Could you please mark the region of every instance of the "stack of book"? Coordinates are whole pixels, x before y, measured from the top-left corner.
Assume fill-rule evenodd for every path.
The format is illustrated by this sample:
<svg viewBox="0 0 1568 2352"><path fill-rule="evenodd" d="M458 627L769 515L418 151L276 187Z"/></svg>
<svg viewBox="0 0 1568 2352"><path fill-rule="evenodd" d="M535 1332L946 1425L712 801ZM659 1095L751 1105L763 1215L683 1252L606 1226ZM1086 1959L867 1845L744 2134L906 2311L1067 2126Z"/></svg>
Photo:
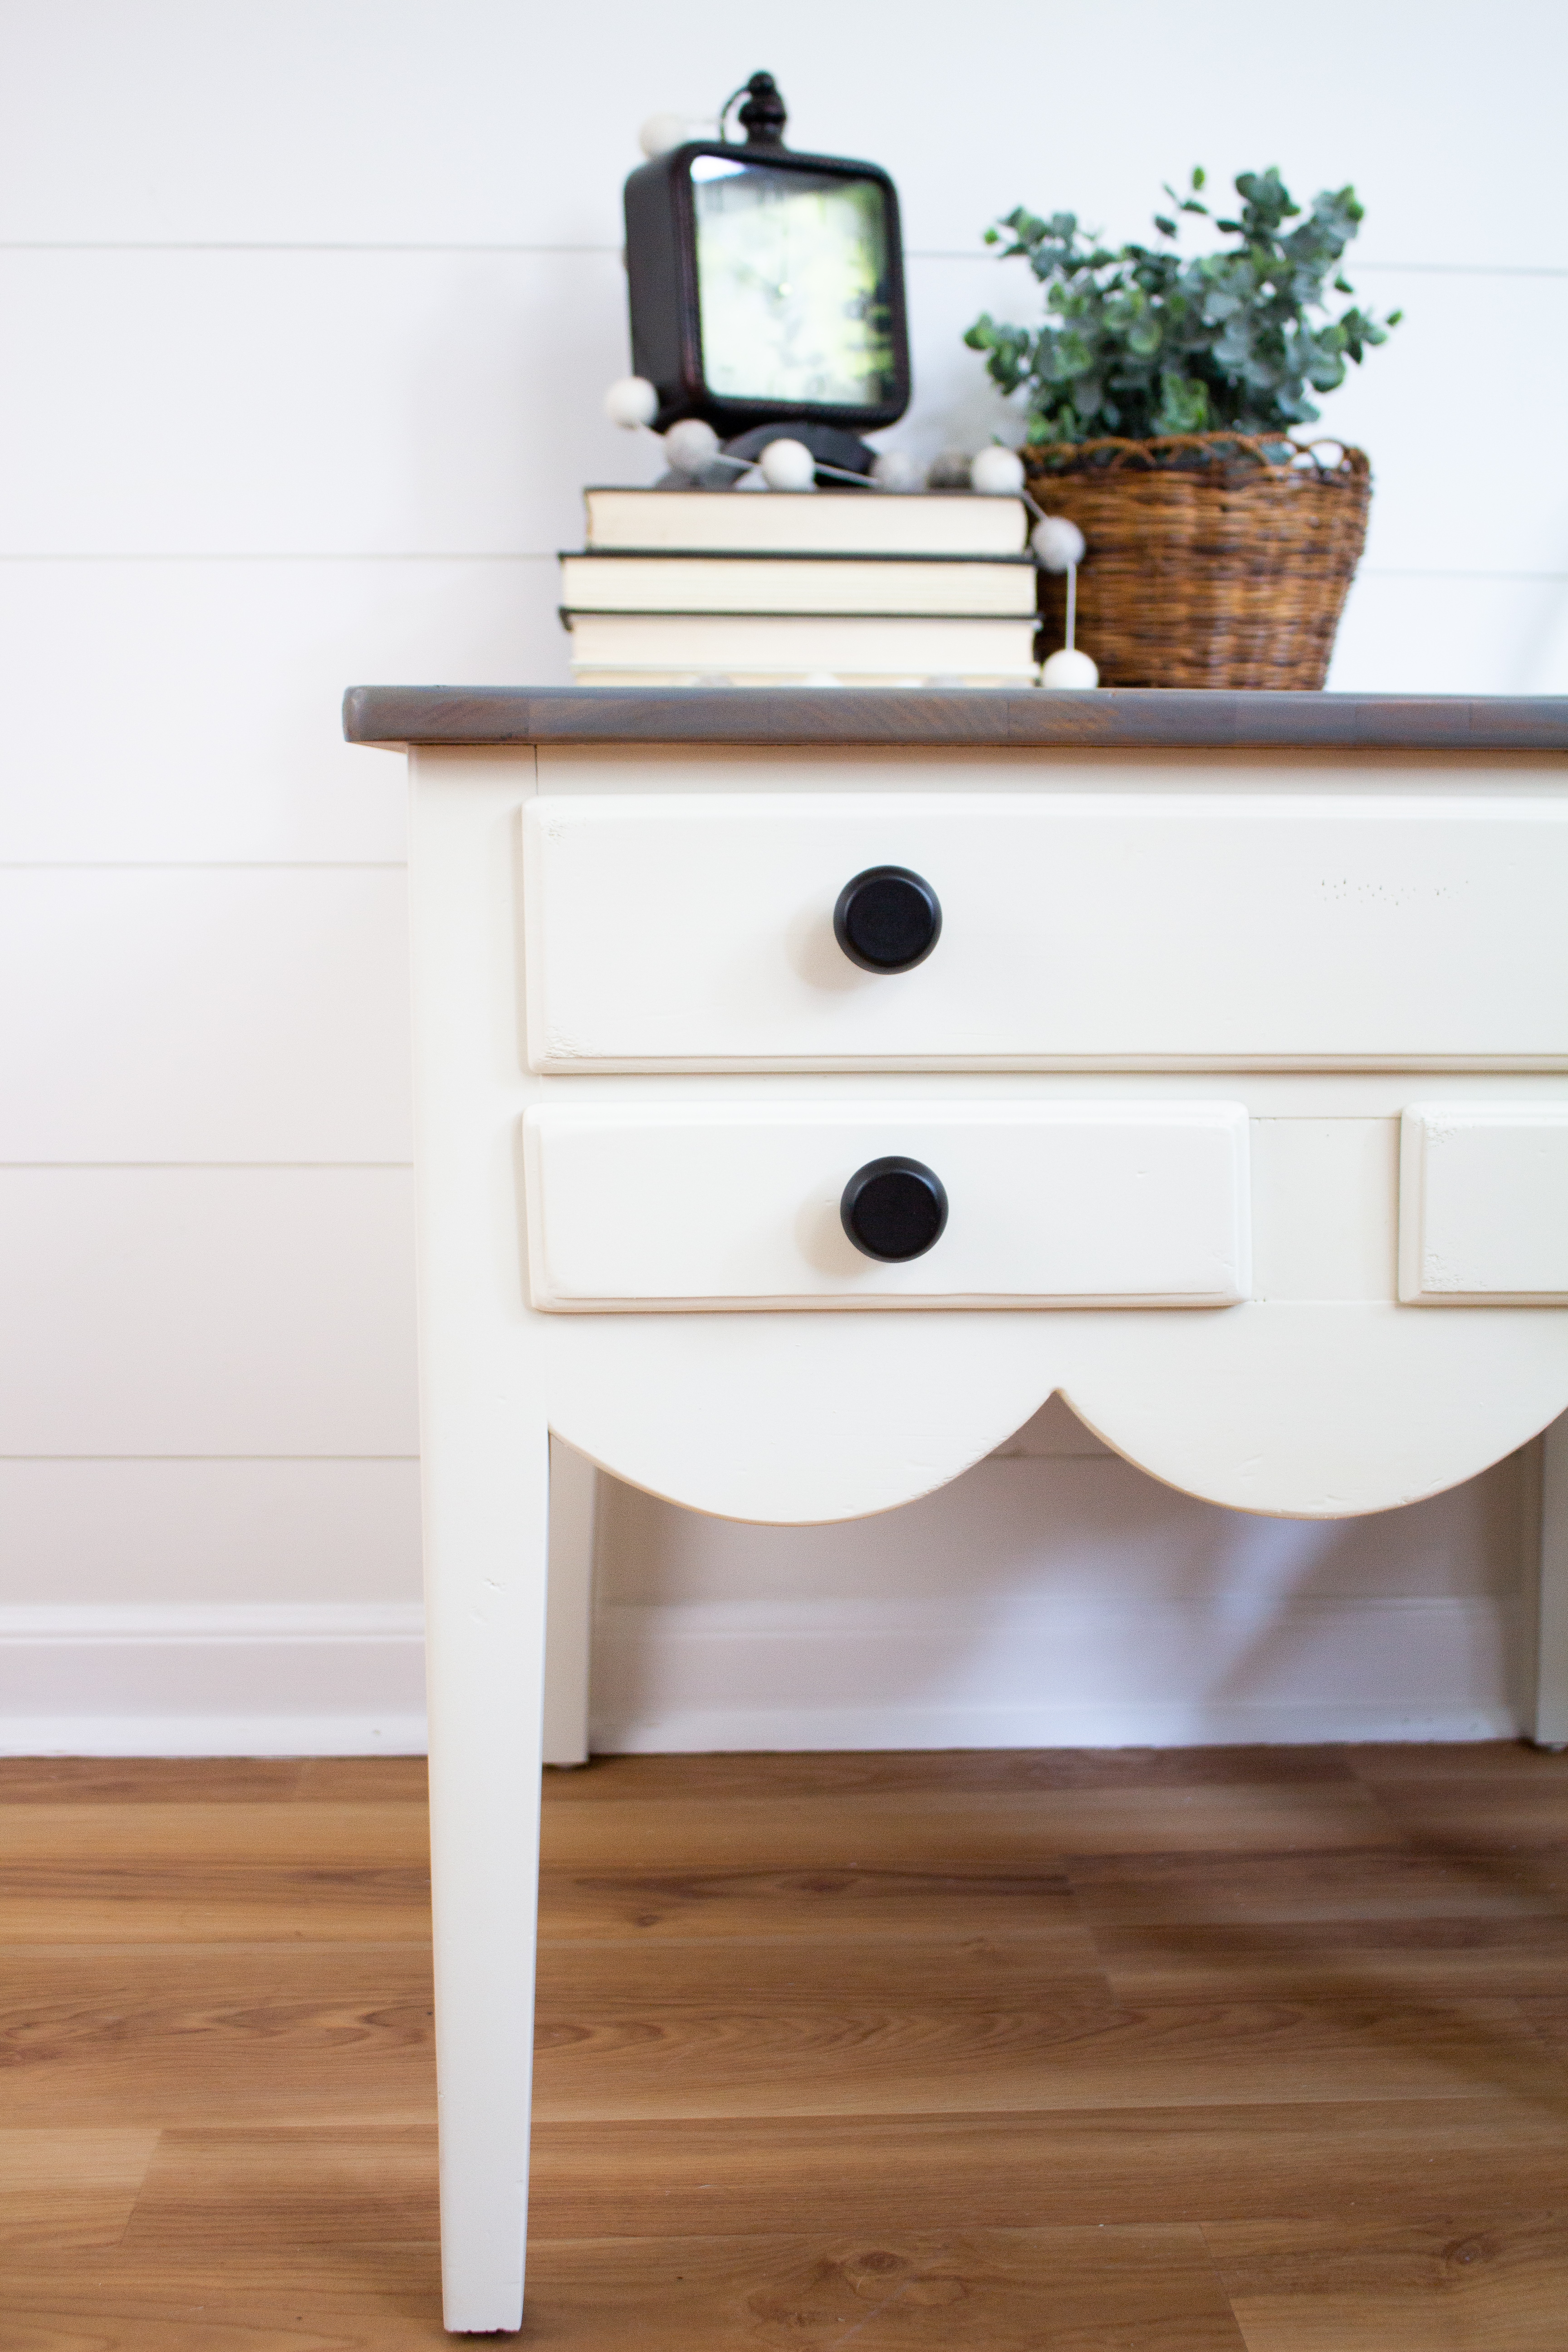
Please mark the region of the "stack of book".
<svg viewBox="0 0 1568 2352"><path fill-rule="evenodd" d="M797 494L691 488L589 488L586 551L563 555L563 620L572 635L573 676L582 684L1029 685L1036 677L1036 567L1026 551L1027 512L1021 500L959 492L823 491Z"/></svg>

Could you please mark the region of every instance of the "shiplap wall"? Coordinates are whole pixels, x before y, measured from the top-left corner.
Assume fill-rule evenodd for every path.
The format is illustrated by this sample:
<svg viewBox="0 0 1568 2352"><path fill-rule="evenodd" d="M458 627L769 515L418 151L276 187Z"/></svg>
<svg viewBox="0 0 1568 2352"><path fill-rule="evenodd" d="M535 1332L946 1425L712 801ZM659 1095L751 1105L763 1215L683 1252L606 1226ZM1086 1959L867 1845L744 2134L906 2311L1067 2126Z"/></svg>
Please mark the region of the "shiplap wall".
<svg viewBox="0 0 1568 2352"><path fill-rule="evenodd" d="M496 0L9 0L0 11L0 656L5 679L0 813L0 1737L12 1748L414 1746L421 1736L400 779L396 761L341 745L336 706L351 679L563 680L553 555L579 538L582 482L649 478L653 454L602 424L601 388L626 362L618 194L648 111L706 111L759 64L779 75L800 143L885 161L904 197L918 394L895 439L927 451L1008 428L959 331L980 307L1026 315L1031 283L982 256L978 230L1016 200L1137 231L1167 173L1279 162L1299 192L1353 176L1369 205L1357 282L1408 321L1324 420L1373 451L1379 492L1333 682L1371 690L1562 690L1568 686L1568 465L1554 421L1568 368L1568 245L1559 162L1566 20L1549 0L1410 9L1329 0L1308 21L1138 0L1001 0L976 17L925 1L890 19L809 0L752 31L716 0L577 10ZM1518 1647L1511 1473L1385 1521L1308 1532L1222 1517L1143 1482L1056 1416L941 1498L862 1528L788 1534L700 1525L619 1489L603 1511L596 1686L603 1743L1298 1735L1368 1725L1471 1732L1508 1722Z"/></svg>

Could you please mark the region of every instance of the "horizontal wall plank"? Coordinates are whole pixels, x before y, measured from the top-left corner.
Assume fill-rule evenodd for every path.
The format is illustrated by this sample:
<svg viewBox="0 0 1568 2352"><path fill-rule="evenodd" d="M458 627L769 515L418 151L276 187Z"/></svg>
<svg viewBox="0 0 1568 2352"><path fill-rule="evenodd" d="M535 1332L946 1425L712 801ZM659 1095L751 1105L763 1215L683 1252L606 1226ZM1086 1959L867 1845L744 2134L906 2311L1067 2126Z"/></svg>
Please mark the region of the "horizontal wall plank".
<svg viewBox="0 0 1568 2352"><path fill-rule="evenodd" d="M15 554L543 554L581 541L584 481L652 478L661 464L655 442L621 434L602 415L602 389L626 367L624 278L617 255L176 251L11 251L0 253L0 299L10 321L0 380L0 435L32 454L6 499L0 552Z"/></svg>
<svg viewBox="0 0 1568 2352"><path fill-rule="evenodd" d="M226 241L288 238L619 242L619 183L637 161L637 125L656 108L710 115L748 66L721 0L686 0L674 18L621 8L605 21L478 0L375 11L297 0L233 0L217 11L177 0L39 0L10 10L0 71L27 101L12 109L0 201L12 236ZM1563 23L1547 0L1510 0L1481 41L1462 8L1437 8L1415 43L1403 16L1332 0L1315 15L1310 45L1285 16L1261 19L1240 45L1220 0L1197 0L1179 46L1150 41L1147 11L1127 0L1052 24L1051 72L1064 89L1088 87L1110 55L1121 66L1114 122L1068 106L1041 151L1037 92L1027 72L997 72L997 58L1029 57L1040 20L1025 0L998 0L985 43L891 43L873 76L845 76L838 58L843 13L822 0L803 0L768 53L791 106L791 142L806 150L876 156L900 179L911 244L967 245L991 215L1021 200L1041 210L1068 205L1117 234L1144 229L1162 179L1201 157L1216 175L1276 159L1300 190L1356 177L1379 250L1425 259L1564 261L1553 155ZM1419 165L1441 152L1452 201L1435 215ZM593 105L561 102L592 76ZM929 135L934 90L942 92L941 139ZM1360 102L1346 110L1346 58ZM1246 129L1264 121L1263 149Z"/></svg>
<svg viewBox="0 0 1568 2352"><path fill-rule="evenodd" d="M1352 586L1328 681L1336 691L1412 694L1462 694L1481 691L1512 694L1562 695L1568 692L1568 557L1565 553L1562 577L1480 578L1363 569Z"/></svg>
<svg viewBox="0 0 1568 2352"><path fill-rule="evenodd" d="M416 1451L411 1175L397 1169L0 1169L0 1288L8 1303L0 1331L0 1445L8 1455L162 1454L410 1455Z"/></svg>
<svg viewBox="0 0 1568 2352"><path fill-rule="evenodd" d="M410 1460L0 1460L0 1604L56 1608L241 1604L417 1603L421 1580L418 1464Z"/></svg>
<svg viewBox="0 0 1568 2352"><path fill-rule="evenodd" d="M339 718L343 687L360 677L569 682L569 641L559 621L554 555L526 561L0 561L0 663L15 683L7 703L7 754L0 776L0 861L397 861L405 845L402 763L345 745Z"/></svg>
<svg viewBox="0 0 1568 2352"><path fill-rule="evenodd" d="M0 1028L0 1161L409 1161L412 1157L405 887L401 870L188 868L0 870L0 993L20 1016Z"/></svg>
<svg viewBox="0 0 1568 2352"><path fill-rule="evenodd" d="M0 551L14 554L547 554L582 542L581 484L652 479L660 463L652 438L618 434L603 417L602 389L625 365L625 280L616 254L9 250L0 254L0 295L13 327L0 383L0 431L37 459L11 486ZM1334 398L1323 426L1370 449L1377 475L1368 559L1375 567L1562 573L1568 512L1568 454L1535 452L1529 498L1467 497L1458 530L1452 496L1434 496L1469 418L1444 394L1455 300L1451 281L1393 269L1378 276L1378 300L1407 308L1403 326ZM915 258L910 270L920 422L897 438L915 446L981 442L1004 416L961 332L983 305L1033 323L1040 298L1026 272ZM1568 368L1568 277L1549 280L1499 276L1463 280L1466 328L1531 381L1557 382ZM116 352L112 376L100 363L106 344Z"/></svg>
<svg viewBox="0 0 1568 2352"><path fill-rule="evenodd" d="M1463 455L1475 425L1471 404L1452 365L1456 334L1507 355L1508 374L1519 383L1560 382L1568 372L1568 271L1551 280L1510 277L1453 278L1391 268L1364 278L1358 291L1380 310L1403 310L1402 321L1360 367L1350 367L1343 387L1322 400L1322 421L1308 430L1363 446L1372 457L1374 483L1366 554L1368 566L1468 572L1524 572L1563 576L1568 572L1568 454L1557 447L1531 455L1517 493L1507 475L1467 463Z"/></svg>

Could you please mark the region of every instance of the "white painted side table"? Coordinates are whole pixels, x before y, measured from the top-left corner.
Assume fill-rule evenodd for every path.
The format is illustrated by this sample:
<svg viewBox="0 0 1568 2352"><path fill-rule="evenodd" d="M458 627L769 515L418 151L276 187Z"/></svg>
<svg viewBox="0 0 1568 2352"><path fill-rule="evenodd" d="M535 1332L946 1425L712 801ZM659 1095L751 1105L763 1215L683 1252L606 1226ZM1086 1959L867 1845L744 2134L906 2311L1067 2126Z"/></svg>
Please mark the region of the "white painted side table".
<svg viewBox="0 0 1568 2352"><path fill-rule="evenodd" d="M1568 703L1226 695L375 689L348 695L350 740L410 749L422 1377L444 2268L450 2329L514 2328L521 2318L552 1431L592 1463L686 1506L742 1519L807 1522L881 1511L953 1478L1059 1391L1094 1432L1159 1478L1233 1507L1314 1517L1385 1508L1461 1481L1531 1438L1568 1407ZM1543 1544L1568 1546L1568 1464L1559 1431L1547 1454ZM1568 1667L1568 1608L1543 1612L1542 1651Z"/></svg>

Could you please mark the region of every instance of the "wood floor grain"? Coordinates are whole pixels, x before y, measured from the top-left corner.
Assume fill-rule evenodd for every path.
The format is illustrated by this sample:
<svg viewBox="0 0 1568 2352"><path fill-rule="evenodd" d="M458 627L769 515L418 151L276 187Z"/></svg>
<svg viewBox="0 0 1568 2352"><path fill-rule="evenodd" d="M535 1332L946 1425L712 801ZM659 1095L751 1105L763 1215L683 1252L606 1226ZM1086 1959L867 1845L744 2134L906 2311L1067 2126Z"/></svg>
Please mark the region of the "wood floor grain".
<svg viewBox="0 0 1568 2352"><path fill-rule="evenodd" d="M1481 1748L610 1759L547 1785L530 2311L523 2341L558 2352L1559 2352L1568 2342L1568 1762L1505 1743ZM375 1758L297 1763L0 1761L0 2352L402 2352L441 2343L423 1768Z"/></svg>
<svg viewBox="0 0 1568 2352"><path fill-rule="evenodd" d="M1205 2231L1251 2352L1560 2352L1566 2336L1563 2245L1568 2219L1562 2211L1472 2213L1411 2222L1337 2220L1215 2225Z"/></svg>
<svg viewBox="0 0 1568 2352"><path fill-rule="evenodd" d="M14 1947L0 1962L0 2112L7 2123L75 2127L219 2126L237 2113L270 2125L427 2122L430 2095L431 1966L427 1946L396 1942L377 1944Z"/></svg>

